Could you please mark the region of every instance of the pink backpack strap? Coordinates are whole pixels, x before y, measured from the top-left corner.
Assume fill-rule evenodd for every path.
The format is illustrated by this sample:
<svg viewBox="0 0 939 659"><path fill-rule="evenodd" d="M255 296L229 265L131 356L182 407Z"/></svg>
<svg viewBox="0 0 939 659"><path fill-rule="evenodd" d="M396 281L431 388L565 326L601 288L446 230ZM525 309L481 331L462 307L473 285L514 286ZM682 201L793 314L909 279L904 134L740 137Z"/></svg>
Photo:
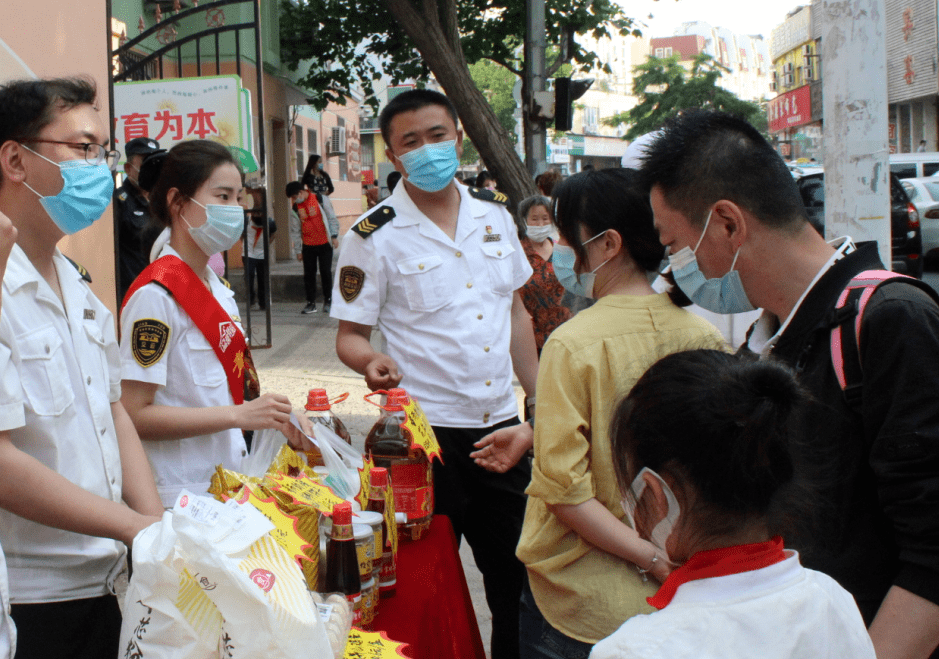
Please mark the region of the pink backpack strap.
<svg viewBox="0 0 939 659"><path fill-rule="evenodd" d="M861 402L863 379L860 348L860 339L862 323L865 309L873 293L884 283L899 280L906 280L920 287L927 286L917 279L885 270L868 270L860 273L853 278L841 293L835 306L835 315L842 319L831 329L831 358L836 377L848 403L853 406Z"/></svg>

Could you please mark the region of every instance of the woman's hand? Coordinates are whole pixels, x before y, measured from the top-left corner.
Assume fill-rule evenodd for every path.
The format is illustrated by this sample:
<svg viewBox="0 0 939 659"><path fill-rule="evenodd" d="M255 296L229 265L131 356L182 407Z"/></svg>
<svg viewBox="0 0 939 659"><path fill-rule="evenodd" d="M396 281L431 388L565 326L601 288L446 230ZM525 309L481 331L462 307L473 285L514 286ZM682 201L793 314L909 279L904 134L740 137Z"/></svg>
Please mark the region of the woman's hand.
<svg viewBox="0 0 939 659"><path fill-rule="evenodd" d="M236 427L245 430L258 430L272 428L285 431L287 426L291 426L289 419L292 408L289 399L281 394L265 393L258 398L235 407L236 415Z"/></svg>
<svg viewBox="0 0 939 659"><path fill-rule="evenodd" d="M654 556L654 560L650 559L649 563L645 565L637 565L644 576L649 575L659 583L663 583L676 566L670 562L666 553L648 541L642 541L644 546L651 550L650 556Z"/></svg>

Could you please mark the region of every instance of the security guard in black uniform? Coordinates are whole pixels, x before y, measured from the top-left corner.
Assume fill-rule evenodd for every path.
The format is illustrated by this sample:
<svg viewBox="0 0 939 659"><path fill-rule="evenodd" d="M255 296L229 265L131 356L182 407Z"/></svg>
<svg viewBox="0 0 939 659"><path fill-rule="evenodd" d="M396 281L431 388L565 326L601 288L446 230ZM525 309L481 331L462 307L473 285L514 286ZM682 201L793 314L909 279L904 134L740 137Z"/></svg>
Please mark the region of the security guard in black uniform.
<svg viewBox="0 0 939 659"><path fill-rule="evenodd" d="M114 198L118 221L118 239L119 249L118 284L119 300L123 300L125 293L139 273L149 264L149 253L156 238L162 229L151 222L148 201L145 193L137 184L141 164L150 155L160 150L158 142L149 138L142 137L130 140L125 146L126 162L124 166L125 177L122 185L115 190Z"/></svg>

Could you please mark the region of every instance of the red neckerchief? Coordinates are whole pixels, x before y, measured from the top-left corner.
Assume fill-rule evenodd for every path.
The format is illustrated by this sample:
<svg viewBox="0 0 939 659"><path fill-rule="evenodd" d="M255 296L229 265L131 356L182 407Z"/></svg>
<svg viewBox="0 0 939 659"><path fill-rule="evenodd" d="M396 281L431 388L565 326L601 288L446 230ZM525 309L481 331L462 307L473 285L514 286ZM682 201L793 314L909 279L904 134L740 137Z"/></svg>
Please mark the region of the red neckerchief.
<svg viewBox="0 0 939 659"><path fill-rule="evenodd" d="M669 604L680 586L686 582L741 573L760 569L782 561L786 558L782 538L776 535L770 540L759 543L748 544L697 552L683 565L672 572L653 597L647 597L647 602L657 609L663 609Z"/></svg>
<svg viewBox="0 0 939 659"><path fill-rule="evenodd" d="M146 267L135 280L127 292L121 307L121 311L136 291L151 281L155 282L167 289L200 330L216 354L225 371L234 404L239 405L244 402L245 362L246 342L244 336L237 328L229 315L191 267L175 255L164 255Z"/></svg>

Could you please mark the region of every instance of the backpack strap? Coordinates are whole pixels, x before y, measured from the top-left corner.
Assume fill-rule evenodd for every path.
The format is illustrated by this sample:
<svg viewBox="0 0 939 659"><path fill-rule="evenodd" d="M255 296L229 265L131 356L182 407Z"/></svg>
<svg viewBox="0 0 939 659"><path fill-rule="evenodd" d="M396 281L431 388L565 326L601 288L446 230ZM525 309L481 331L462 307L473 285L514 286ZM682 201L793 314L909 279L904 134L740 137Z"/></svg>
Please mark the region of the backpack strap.
<svg viewBox="0 0 939 659"><path fill-rule="evenodd" d="M861 404L863 388L863 372L860 353L860 336L864 313L867 305L874 292L884 284L896 281L905 281L925 290L935 300L937 294L916 278L884 270L868 270L860 273L853 278L841 293L835 306L830 340L832 365L845 399L849 406L856 409Z"/></svg>

